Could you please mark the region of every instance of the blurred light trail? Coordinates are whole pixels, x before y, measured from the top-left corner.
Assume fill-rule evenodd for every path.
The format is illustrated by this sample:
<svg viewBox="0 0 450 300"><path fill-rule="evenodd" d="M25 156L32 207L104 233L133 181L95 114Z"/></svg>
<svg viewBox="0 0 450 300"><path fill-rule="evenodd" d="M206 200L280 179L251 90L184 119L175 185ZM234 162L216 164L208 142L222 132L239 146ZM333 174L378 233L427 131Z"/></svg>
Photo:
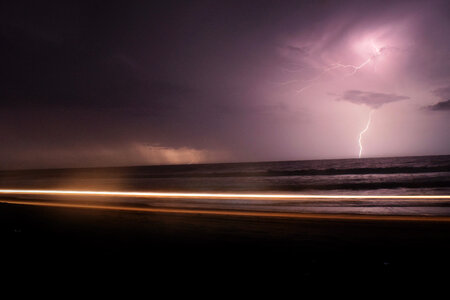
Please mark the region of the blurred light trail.
<svg viewBox="0 0 450 300"><path fill-rule="evenodd" d="M219 193L194 193L172 192L141 192L107 191L87 191L65 190L44 190L10 189L0 189L0 194L10 195L14 194L31 195L58 195L93 196L133 197L156 198L182 198L193 199L197 198L222 199L250 199L273 200L303 200L312 199L316 200L323 199L403 199L407 200L422 199L439 199L450 200L450 195L364 195L314 195L292 194L255 194Z"/></svg>
<svg viewBox="0 0 450 300"><path fill-rule="evenodd" d="M304 213L280 212L243 211L229 210L215 210L164 208L157 208L137 207L117 205L95 205L60 203L55 203L32 201L0 200L0 203L19 205L25 205L46 207L67 208L94 209L107 210L141 212L160 213L183 214L208 215L225 216L259 217L313 219L336 220L349 220L372 221L410 221L421 222L425 221L432 222L450 222L450 217L442 216L413 216L391 215L367 215L345 214Z"/></svg>
<svg viewBox="0 0 450 300"><path fill-rule="evenodd" d="M359 154L359 158L361 158L363 148L362 143L362 137L364 133L368 130L371 122L371 118L373 111L372 109L369 114L369 118L366 126L364 130L360 132L359 137L359 148L360 146Z"/></svg>

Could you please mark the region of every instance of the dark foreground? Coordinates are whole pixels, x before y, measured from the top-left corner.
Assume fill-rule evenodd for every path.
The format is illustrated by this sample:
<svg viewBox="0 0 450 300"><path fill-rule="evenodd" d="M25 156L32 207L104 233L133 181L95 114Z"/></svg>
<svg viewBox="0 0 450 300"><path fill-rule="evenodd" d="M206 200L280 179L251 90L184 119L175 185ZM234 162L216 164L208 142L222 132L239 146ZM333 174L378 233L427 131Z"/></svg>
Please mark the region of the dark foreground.
<svg viewBox="0 0 450 300"><path fill-rule="evenodd" d="M39 207L5 204L0 204L0 222L2 269L4 275L15 280L36 279L45 281L77 279L93 283L102 281L133 285L169 282L175 286L182 283L190 286L205 285L227 286L246 285L251 281L263 286L276 283L296 286L308 280L352 281L357 280L371 280L375 283L414 279L446 279L450 264L450 222L389 221L371 220L326 220L290 218L151 213L69 208Z"/></svg>

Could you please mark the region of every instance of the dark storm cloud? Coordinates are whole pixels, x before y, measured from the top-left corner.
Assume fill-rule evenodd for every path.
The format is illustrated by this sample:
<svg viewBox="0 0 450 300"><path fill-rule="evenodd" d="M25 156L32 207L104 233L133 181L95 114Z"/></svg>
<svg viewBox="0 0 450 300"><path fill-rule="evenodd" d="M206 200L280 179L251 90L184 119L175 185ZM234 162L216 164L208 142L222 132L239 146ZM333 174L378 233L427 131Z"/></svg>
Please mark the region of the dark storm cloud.
<svg viewBox="0 0 450 300"><path fill-rule="evenodd" d="M426 110L435 111L449 111L450 109L450 100L446 100L450 98L450 86L447 86L445 87L438 88L433 90L432 93L443 101L438 102L432 105L422 107Z"/></svg>
<svg viewBox="0 0 450 300"><path fill-rule="evenodd" d="M350 102L361 105L362 104L366 105L374 109L379 109L382 105L393 102L409 99L409 97L400 95L380 93L376 92L361 91L357 90L348 90L343 93L343 95L337 100L341 100Z"/></svg>
<svg viewBox="0 0 450 300"><path fill-rule="evenodd" d="M442 101L437 103L433 105L431 105L427 107L429 110L436 111L450 111L450 100L446 100L448 101Z"/></svg>

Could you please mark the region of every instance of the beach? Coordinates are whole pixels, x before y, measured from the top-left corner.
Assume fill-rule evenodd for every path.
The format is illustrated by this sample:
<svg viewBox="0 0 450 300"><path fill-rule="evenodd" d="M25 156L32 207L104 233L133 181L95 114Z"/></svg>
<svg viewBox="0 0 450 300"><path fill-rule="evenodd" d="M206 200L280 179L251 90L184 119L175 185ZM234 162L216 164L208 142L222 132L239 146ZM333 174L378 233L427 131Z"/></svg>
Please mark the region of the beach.
<svg viewBox="0 0 450 300"><path fill-rule="evenodd" d="M295 287L304 282L364 281L373 283L436 279L446 279L445 272L450 266L450 201L449 190L450 156L417 157L251 163L36 170L0 171L0 212L1 254L5 259L3 271L11 278L49 279L44 273L50 274L51 281L75 282L80 279L93 283L104 282L118 282L117 286L147 286L149 282L193 287L215 285L222 290L251 282L266 286L281 285Z"/></svg>
<svg viewBox="0 0 450 300"><path fill-rule="evenodd" d="M199 280L214 281L229 278L233 280L268 279L293 281L301 279L358 280L364 278L385 281L440 276L438 271L447 269L450 265L449 253L450 222L443 220L423 219L411 220L388 218L363 219L327 216L327 218L236 215L129 211L91 208L34 206L2 203L0 207L2 246L2 257L7 257L9 274L24 276L51 269L58 274L75 274L80 271L87 276L100 276L97 280L108 278L120 279L124 282L166 278L188 282Z"/></svg>

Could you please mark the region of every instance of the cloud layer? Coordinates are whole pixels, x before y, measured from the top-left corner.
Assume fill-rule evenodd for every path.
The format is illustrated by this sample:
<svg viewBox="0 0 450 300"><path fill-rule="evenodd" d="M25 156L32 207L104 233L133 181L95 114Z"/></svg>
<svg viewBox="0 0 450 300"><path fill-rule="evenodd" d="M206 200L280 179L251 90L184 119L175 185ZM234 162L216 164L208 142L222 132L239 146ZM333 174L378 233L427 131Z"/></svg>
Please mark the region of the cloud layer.
<svg viewBox="0 0 450 300"><path fill-rule="evenodd" d="M409 97L405 96L375 92L362 91L358 90L347 90L343 94L338 100L346 101L360 105L366 105L373 109L377 109L386 104L403 100L409 99Z"/></svg>

